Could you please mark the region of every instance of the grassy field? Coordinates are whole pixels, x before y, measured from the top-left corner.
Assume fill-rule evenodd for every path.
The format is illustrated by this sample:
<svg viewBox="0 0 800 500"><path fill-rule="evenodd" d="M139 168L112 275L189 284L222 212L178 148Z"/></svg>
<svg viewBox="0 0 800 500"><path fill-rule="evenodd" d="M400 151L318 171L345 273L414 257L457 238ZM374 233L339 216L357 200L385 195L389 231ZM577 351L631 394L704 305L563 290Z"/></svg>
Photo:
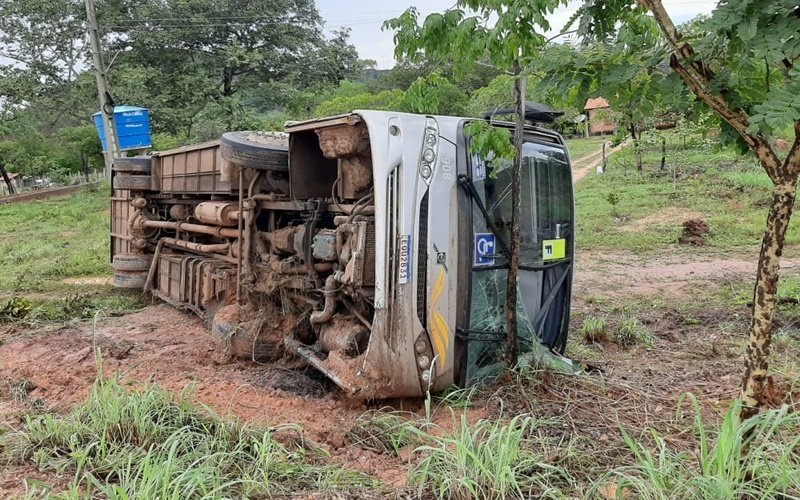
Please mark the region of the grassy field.
<svg viewBox="0 0 800 500"><path fill-rule="evenodd" d="M110 276L109 253L109 189L105 186L97 190L49 200L0 206L0 291L51 291L64 289L64 280L69 278Z"/></svg>
<svg viewBox="0 0 800 500"><path fill-rule="evenodd" d="M566 141L571 159L574 161L596 152L601 149L603 142L608 141L608 137L588 137L590 138L569 139Z"/></svg>
<svg viewBox="0 0 800 500"><path fill-rule="evenodd" d="M606 173L585 177L576 191L578 245L582 251L604 251L625 250L644 254L684 248L677 245L684 220L691 218L703 219L710 225L710 232L706 241L709 250L716 252L752 248L758 245L764 229L770 195L770 179L751 158L738 156L733 150L710 144L700 144L687 148L673 144L668 148L665 169L660 168L661 155L658 146L645 151L643 172L636 169L632 148L627 148L610 158ZM794 223L789 229L786 242L790 245L800 243L800 231Z"/></svg>
<svg viewBox="0 0 800 500"><path fill-rule="evenodd" d="M111 275L109 260L109 213L108 190L106 186L96 190L48 200L0 206L0 326L10 325L13 332L22 328L30 330L57 322L92 319L97 312L121 314L139 309L143 304L141 293L120 291L112 288L108 279Z"/></svg>

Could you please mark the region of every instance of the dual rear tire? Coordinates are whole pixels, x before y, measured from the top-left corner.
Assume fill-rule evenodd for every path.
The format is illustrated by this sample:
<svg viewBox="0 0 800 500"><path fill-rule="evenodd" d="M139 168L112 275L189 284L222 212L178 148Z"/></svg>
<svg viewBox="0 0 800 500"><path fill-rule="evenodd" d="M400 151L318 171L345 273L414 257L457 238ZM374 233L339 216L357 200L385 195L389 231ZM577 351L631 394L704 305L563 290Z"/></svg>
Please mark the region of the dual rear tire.
<svg viewBox="0 0 800 500"><path fill-rule="evenodd" d="M145 285L153 257L152 255L123 254L119 254L114 256L112 264L114 271L113 284L115 288L126 289L143 289Z"/></svg>

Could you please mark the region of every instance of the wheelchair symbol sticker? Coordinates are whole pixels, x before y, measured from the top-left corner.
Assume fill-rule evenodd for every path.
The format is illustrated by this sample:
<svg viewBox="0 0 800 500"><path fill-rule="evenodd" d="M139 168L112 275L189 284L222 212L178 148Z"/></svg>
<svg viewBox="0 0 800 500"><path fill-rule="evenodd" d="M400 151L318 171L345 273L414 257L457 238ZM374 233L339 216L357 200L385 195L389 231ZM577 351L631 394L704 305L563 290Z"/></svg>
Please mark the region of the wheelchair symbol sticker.
<svg viewBox="0 0 800 500"><path fill-rule="evenodd" d="M495 234L490 233L476 233L475 236L474 261L474 266L490 266L495 264L496 244Z"/></svg>

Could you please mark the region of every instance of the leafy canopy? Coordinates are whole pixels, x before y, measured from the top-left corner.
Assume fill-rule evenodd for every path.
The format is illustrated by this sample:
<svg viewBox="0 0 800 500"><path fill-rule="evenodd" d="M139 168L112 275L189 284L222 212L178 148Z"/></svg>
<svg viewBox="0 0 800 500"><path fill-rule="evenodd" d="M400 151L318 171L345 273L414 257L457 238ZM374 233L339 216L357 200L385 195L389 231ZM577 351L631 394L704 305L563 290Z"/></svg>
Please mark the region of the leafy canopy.
<svg viewBox="0 0 800 500"><path fill-rule="evenodd" d="M418 10L412 7L397 18L386 21L383 28L395 30L395 55L398 59L407 58L412 61L420 60L424 56L434 59L450 59L454 61L456 77L461 77L478 62L486 60L500 70L511 70L521 57L523 64L535 55L536 51L547 43L546 34L551 28L546 16L554 12L565 0L458 0L455 7L441 14L431 14L420 24Z"/></svg>

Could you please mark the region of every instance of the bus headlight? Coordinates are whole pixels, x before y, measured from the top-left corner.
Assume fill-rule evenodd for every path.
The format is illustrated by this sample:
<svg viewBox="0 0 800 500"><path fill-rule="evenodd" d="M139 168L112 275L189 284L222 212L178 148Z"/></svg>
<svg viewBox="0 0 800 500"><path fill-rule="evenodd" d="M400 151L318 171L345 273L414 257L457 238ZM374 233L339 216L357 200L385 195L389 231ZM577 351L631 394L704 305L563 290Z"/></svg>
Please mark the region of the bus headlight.
<svg viewBox="0 0 800 500"><path fill-rule="evenodd" d="M427 117L424 135L419 168L419 173L427 182L432 177L433 171L437 157L438 141L439 143L438 126L436 120L431 117Z"/></svg>
<svg viewBox="0 0 800 500"><path fill-rule="evenodd" d="M423 354L418 357L418 362L419 366L423 369L427 369L430 365L430 358L426 355Z"/></svg>

